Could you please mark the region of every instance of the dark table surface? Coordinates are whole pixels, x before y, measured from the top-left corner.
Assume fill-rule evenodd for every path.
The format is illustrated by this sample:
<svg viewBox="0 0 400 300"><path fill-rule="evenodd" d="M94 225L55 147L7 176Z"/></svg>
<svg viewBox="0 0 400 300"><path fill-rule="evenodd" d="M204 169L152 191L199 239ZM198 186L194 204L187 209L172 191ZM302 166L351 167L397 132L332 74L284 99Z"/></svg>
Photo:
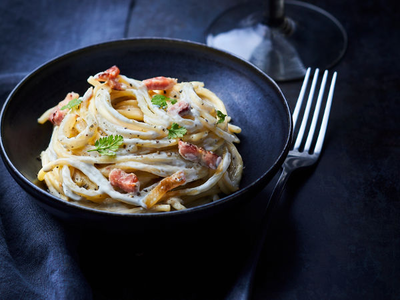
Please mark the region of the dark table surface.
<svg viewBox="0 0 400 300"><path fill-rule="evenodd" d="M399 31L400 6L398 1L369 0L363 1L312 0L308 2L328 11L338 19L347 31L349 42L345 57L332 69L339 73L329 126L322 156L317 166L294 176L289 183L273 219L256 273L252 299L400 299L400 190L399 185L400 123ZM247 252L260 219L259 209L270 195L273 183L266 187L257 198L253 199L230 231L208 230L195 237L184 235L172 240L166 239L145 245L133 236L114 236L101 233L69 230L35 205L2 167L0 210L0 299L221 299L230 287ZM129 37L169 37L204 42L204 30L222 11L244 1L237 0L167 1L143 0L28 1L1 0L0 5L0 99L3 103L12 88L30 71L49 60L70 50L100 42ZM35 244L26 223L14 221L25 209L35 232L44 232L45 239L37 247L23 248ZM300 88L301 80L279 84L292 108ZM48 264L60 264L52 268L36 263L45 255Z"/></svg>

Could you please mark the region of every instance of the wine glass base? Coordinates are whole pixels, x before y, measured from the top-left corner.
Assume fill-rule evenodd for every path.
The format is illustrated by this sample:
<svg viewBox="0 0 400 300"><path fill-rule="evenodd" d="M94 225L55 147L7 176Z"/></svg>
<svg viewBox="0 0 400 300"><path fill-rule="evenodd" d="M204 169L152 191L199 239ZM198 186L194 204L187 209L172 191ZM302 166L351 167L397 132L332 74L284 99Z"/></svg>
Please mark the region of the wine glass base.
<svg viewBox="0 0 400 300"><path fill-rule="evenodd" d="M297 1L285 1L285 8L286 19L284 25L277 27L266 25L264 11L256 4L243 4L235 7L225 12L214 21L206 32L206 41L207 45L232 53L253 63L276 81L294 80L304 77L305 72L308 67L326 69L333 67L343 56L347 47L347 35L341 24L331 15L325 11L313 5Z"/></svg>

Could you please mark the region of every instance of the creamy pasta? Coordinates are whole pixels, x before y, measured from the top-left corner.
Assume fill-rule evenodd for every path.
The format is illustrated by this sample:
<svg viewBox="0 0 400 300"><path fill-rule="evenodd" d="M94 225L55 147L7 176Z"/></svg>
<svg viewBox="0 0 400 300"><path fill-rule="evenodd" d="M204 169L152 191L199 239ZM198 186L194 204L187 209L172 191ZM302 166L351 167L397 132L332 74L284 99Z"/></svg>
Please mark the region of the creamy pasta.
<svg viewBox="0 0 400 300"><path fill-rule="evenodd" d="M141 81L120 74L118 67L114 66L109 69L88 78L89 88L82 96L71 91L62 102L46 111L37 121L42 124L49 120L54 124L51 138L48 148L41 153L42 167L38 174L38 179L45 182L50 193L66 201L101 210L128 213L158 212L184 209L212 201L217 201L222 194L230 194L238 189L243 169L242 159L234 144L239 142L237 135L242 129L230 123L230 118L222 101L201 82L180 82L176 79L161 76Z"/></svg>

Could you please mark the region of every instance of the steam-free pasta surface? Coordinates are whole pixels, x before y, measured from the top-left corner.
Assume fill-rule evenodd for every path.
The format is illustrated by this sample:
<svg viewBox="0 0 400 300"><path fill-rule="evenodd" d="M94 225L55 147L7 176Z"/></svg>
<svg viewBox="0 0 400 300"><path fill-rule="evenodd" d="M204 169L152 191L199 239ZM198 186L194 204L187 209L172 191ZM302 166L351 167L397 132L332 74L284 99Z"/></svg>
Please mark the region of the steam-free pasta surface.
<svg viewBox="0 0 400 300"><path fill-rule="evenodd" d="M42 124L49 120L54 126L49 146L41 155L42 167L38 174L38 179L45 182L50 193L67 201L72 201L79 205L110 211L126 213L140 213L179 210L218 200L221 195L231 193L238 190L243 168L242 159L235 146L239 141L237 134L241 131L240 127L231 124L229 114L221 100L201 82L181 82L177 79L162 76L143 80L136 80L120 74L118 67L114 66L87 79L91 86L81 95L71 92L60 103L46 111L37 121Z"/></svg>

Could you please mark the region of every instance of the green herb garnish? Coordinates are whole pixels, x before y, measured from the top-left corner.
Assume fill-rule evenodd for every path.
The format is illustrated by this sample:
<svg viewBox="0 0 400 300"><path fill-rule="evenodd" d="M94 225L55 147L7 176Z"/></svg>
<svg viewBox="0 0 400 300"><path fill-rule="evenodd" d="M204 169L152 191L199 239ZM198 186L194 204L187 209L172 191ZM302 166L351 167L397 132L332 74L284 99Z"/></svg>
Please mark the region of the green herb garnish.
<svg viewBox="0 0 400 300"><path fill-rule="evenodd" d="M223 114L221 111L217 110L217 114L218 120L217 124L219 124L225 121L225 119L227 115Z"/></svg>
<svg viewBox="0 0 400 300"><path fill-rule="evenodd" d="M169 98L164 95L158 94L157 94L153 96L151 101L153 105L155 105L163 109L167 108L168 104L167 105L167 101L170 101L172 105L173 104L177 103L177 100L175 99Z"/></svg>
<svg viewBox="0 0 400 300"><path fill-rule="evenodd" d="M89 152L93 151L97 151L102 155L112 156L116 154L116 152L121 144L123 143L123 137L120 135L111 135L109 136L103 137L97 140L94 146L97 148L87 151Z"/></svg>
<svg viewBox="0 0 400 300"><path fill-rule="evenodd" d="M78 106L82 103L82 98L75 98L68 102L68 104L62 107L61 106L61 110L68 109L66 108L71 109L72 109Z"/></svg>
<svg viewBox="0 0 400 300"><path fill-rule="evenodd" d="M168 129L168 138L172 139L176 138L180 138L184 136L187 132L187 129L184 127L179 126L177 123L173 123L170 129Z"/></svg>

